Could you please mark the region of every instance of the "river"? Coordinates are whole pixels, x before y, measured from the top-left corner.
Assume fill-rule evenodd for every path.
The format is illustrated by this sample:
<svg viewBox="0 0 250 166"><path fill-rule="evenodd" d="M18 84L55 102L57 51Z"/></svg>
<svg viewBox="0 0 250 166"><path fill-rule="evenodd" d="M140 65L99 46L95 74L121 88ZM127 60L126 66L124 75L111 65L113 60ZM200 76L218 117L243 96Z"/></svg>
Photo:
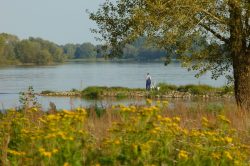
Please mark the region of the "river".
<svg viewBox="0 0 250 166"><path fill-rule="evenodd" d="M12 107L17 107L19 104L18 96L19 92L25 91L29 86L33 86L36 93L45 90L64 91L73 89L83 89L89 86L118 86L134 88L145 88L145 75L148 71L152 78L152 82L157 84L157 83L161 82L178 85L193 84L206 84L218 87L226 84L226 80L224 76L216 80L212 80L209 72L198 79L194 77L195 72L189 72L185 69L181 67L179 63L172 63L165 67L163 63L131 63L109 62L72 62L59 65L45 66L24 66L0 67L0 109L4 109ZM55 103L59 108L71 108L72 106L76 107L80 105L87 106L96 102L77 98L39 97L39 101L43 106L44 108L48 108L48 103L51 101ZM133 101L122 101L128 103Z"/></svg>

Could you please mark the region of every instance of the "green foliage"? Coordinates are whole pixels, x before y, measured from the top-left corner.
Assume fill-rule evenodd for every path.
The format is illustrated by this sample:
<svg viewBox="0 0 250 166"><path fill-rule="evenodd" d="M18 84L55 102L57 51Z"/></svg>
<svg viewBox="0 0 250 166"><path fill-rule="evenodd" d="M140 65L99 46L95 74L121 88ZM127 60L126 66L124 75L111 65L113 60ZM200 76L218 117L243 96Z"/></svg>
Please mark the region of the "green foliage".
<svg viewBox="0 0 250 166"><path fill-rule="evenodd" d="M47 114L36 108L26 110L26 113L13 110L9 110L1 119L0 124L0 144L1 146L0 151L1 155L6 157L1 157L0 164L3 165L53 165L57 166L62 165L66 166L69 165L87 165L86 160L91 153L91 146L93 139L85 129L84 126L86 115L86 111L83 109L78 109L70 112L65 110L51 114Z"/></svg>
<svg viewBox="0 0 250 166"><path fill-rule="evenodd" d="M41 94L46 95L47 94L54 93L54 91L49 90L45 90L41 92Z"/></svg>
<svg viewBox="0 0 250 166"><path fill-rule="evenodd" d="M68 59L72 59L75 58L75 54L77 46L78 45L72 44L67 44L63 46L62 45L63 50L66 55Z"/></svg>
<svg viewBox="0 0 250 166"><path fill-rule="evenodd" d="M164 97L164 95L172 96L175 95L175 97L183 97L183 95L187 95L184 97L193 97L197 96L204 97L211 97L211 98L224 96L222 97L230 97L233 95L232 86L231 88L226 86L224 87L214 87L207 85L182 85L178 86L164 83L160 83L155 87L157 88L153 89L149 92L148 92L144 89L140 88L136 88L114 87L106 87L94 86L88 87L81 92L82 97L87 97L95 99L95 98L106 97L126 98L129 97ZM186 92L190 94L187 94L182 92Z"/></svg>
<svg viewBox="0 0 250 166"><path fill-rule="evenodd" d="M0 116L0 165L28 165L78 166L82 165L99 166L119 166L124 165L139 166L160 165L179 166L208 165L214 166L249 165L250 161L249 130L247 114L241 115L236 111L228 114L221 113L215 114L200 110L196 113L192 113L189 109L173 112L168 109L168 101L158 101L155 106L149 98L146 105L137 106L133 105L128 106L120 105L105 109L95 106L89 109L79 108L72 110L64 110L47 113L35 108L28 109L24 111L9 110ZM239 122L243 117L246 123Z"/></svg>
<svg viewBox="0 0 250 166"><path fill-rule="evenodd" d="M249 81L250 77L250 45L249 38L250 34L249 25L249 18L250 14L249 5L249 0L223 0L219 1L209 0L203 0L195 1L191 0L179 1L153 0L120 0L114 1L106 0L96 12L90 13L90 18L97 23L98 28L92 31L101 36L100 40L104 40L111 49L110 56L115 57L122 54L122 50L126 44L130 44L141 36L146 37L156 48L165 49L170 53L166 59L165 65L169 63L170 56L175 56L181 60L183 66L190 70L194 70L198 71L197 77L211 70L212 79L216 79L222 75L231 75L233 69L235 92L235 97L238 105L248 111L250 107L250 85Z"/></svg>
<svg viewBox="0 0 250 166"><path fill-rule="evenodd" d="M132 89L124 87L108 87L94 86L90 86L83 90L81 94L82 94L82 96L94 99L99 98L104 96L102 95L105 95L111 97L122 98L126 97L131 96L131 94L139 92L144 92L144 89L136 88L138 89Z"/></svg>
<svg viewBox="0 0 250 166"><path fill-rule="evenodd" d="M120 92L119 91L116 95L116 98L119 99L125 98L128 97L126 93Z"/></svg>
<svg viewBox="0 0 250 166"><path fill-rule="evenodd" d="M40 108L41 106L38 102L37 98L34 92L34 90L32 86L29 86L26 92L21 92L19 97L19 101L21 105L21 109L28 110L26 109L37 107L35 108Z"/></svg>
<svg viewBox="0 0 250 166"><path fill-rule="evenodd" d="M100 97L103 91L104 90L108 88L106 87L102 87L90 86L92 87L88 87L82 91L82 95L87 97L90 98L95 99Z"/></svg>
<svg viewBox="0 0 250 166"><path fill-rule="evenodd" d="M179 86L177 90L181 92L189 92L193 94L201 95L203 94L207 94L211 92L213 92L217 90L217 88L212 87L208 85L185 85L183 86Z"/></svg>
<svg viewBox="0 0 250 166"><path fill-rule="evenodd" d="M231 85L225 85L227 86L223 86L221 89L223 90L221 90L221 94L227 94L234 93L234 87Z"/></svg>
<svg viewBox="0 0 250 166"><path fill-rule="evenodd" d="M11 64L15 64L19 62L18 61L15 56L15 49L16 45L19 40L16 36L11 35L3 33L1 34L0 35L0 65L3 64L7 65Z"/></svg>
<svg viewBox="0 0 250 166"><path fill-rule="evenodd" d="M111 91L125 91L132 90L130 88L122 87L108 87L107 89Z"/></svg>
<svg viewBox="0 0 250 166"><path fill-rule="evenodd" d="M177 90L177 86L173 85L171 85L163 83L160 83L156 86L161 88L159 89L161 93L162 92L164 93Z"/></svg>
<svg viewBox="0 0 250 166"><path fill-rule="evenodd" d="M97 53L96 49L94 45L90 43L83 43L83 44L77 47L75 53L74 58L96 58Z"/></svg>
<svg viewBox="0 0 250 166"><path fill-rule="evenodd" d="M60 46L56 44L46 40L39 38L35 38L31 37L25 40L20 40L15 36L3 33L0 36L0 65L3 64L29 64L44 65L54 63L59 63L63 62L67 59L91 59L95 60L97 58L106 58L109 53L111 52L111 48L104 45L94 45L90 43L74 44L67 44ZM161 60L166 56L167 52L152 45L147 43L147 38L140 37L134 42L130 44L125 45L123 49L121 59L137 61L142 61Z"/></svg>
<svg viewBox="0 0 250 166"><path fill-rule="evenodd" d="M38 38L30 38L26 40L23 40L19 41L19 39L15 36L3 33L1 34L0 35L0 65L17 64L21 63L24 64L32 64L43 65L53 63L59 63L64 61L66 57L63 52L62 48L61 48L57 45L51 42Z"/></svg>
<svg viewBox="0 0 250 166"><path fill-rule="evenodd" d="M223 1L219 3L209 0L192 2L192 0L180 1L169 1L159 0L155 1L139 0L119 0L115 2L110 2L106 0L96 12L90 13L90 19L94 20L97 24L98 28L92 31L101 35L100 40L104 40L111 49L110 56L115 57L122 53L122 49L142 37L147 39L148 43L159 50L163 49L168 51L167 56L174 56L180 58L184 66L191 70L199 70L198 76L211 69L213 78L216 78L232 68L232 58L229 51L234 49L229 47L229 41L231 36L225 34L230 34L229 30L232 24L227 20L235 21L234 18L228 17L232 11L228 11L228 8L239 6L243 10L249 7L246 2L240 2L233 0L231 4L227 1ZM150 50L145 54L142 48L142 55L151 57ZM153 55L159 56L161 53L159 52ZM242 14L242 21L246 15ZM141 44L145 42L135 42Z"/></svg>

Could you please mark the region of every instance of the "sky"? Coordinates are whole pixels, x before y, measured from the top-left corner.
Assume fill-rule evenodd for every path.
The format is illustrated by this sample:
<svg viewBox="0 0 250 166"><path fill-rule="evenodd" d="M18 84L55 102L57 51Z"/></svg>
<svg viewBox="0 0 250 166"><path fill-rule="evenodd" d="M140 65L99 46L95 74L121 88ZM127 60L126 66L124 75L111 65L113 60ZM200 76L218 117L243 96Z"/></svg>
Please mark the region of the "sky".
<svg viewBox="0 0 250 166"><path fill-rule="evenodd" d="M95 28L96 26L94 22L89 19L86 10L92 11L96 11L101 3L102 3L106 0L0 0L0 33L9 33L17 36L21 39L26 39L29 37L40 37L44 39L49 40L58 44L77 43L90 42L94 44L98 44L98 42L93 38L97 35L90 32L90 28Z"/></svg>

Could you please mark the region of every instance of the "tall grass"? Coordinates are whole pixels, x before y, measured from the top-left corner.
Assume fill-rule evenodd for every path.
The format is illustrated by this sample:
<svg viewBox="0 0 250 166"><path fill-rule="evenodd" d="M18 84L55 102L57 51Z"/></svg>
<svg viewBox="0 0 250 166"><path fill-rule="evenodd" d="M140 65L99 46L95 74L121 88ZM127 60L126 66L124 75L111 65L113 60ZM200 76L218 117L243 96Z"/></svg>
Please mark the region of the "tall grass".
<svg viewBox="0 0 250 166"><path fill-rule="evenodd" d="M69 111L67 110L56 111L49 113L44 112L36 108L31 108L19 111L14 110L10 110L0 116L0 143L1 165L93 165L226 165L250 165L250 112L246 112L237 109L236 105L230 104L223 105L217 104L199 104L189 105L178 103L171 107L167 101L158 101L154 102L148 99L145 105L137 105L126 106L122 105L114 106L105 109L101 108L93 107L87 109L81 108Z"/></svg>

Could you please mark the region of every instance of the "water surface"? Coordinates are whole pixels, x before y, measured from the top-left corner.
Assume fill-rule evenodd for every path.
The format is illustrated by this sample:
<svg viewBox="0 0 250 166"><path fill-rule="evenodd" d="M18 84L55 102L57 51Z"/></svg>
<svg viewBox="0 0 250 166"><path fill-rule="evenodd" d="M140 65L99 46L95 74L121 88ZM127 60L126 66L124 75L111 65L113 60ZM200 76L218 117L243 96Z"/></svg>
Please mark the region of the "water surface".
<svg viewBox="0 0 250 166"><path fill-rule="evenodd" d="M61 91L74 89L83 89L89 86L118 86L134 88L145 88L145 74L149 72L152 78L152 83L157 83L161 82L178 85L193 84L206 84L214 86L222 86L226 84L226 80L224 76L216 80L212 80L209 73L206 74L198 79L194 77L195 72L189 72L185 69L181 67L179 63L173 63L166 66L162 63L128 63L106 62L80 62L76 63L69 63L52 66L38 66L26 67L22 66L14 67L5 67L0 68L0 108L7 108L17 106L19 105L18 98L18 93L26 90L29 86L33 86L36 92L47 90ZM39 97L39 102L44 103L43 106L48 105L49 101L53 100L56 104L66 108L70 108L70 98L59 98ZM74 99L76 105L86 105L89 101L78 99Z"/></svg>

